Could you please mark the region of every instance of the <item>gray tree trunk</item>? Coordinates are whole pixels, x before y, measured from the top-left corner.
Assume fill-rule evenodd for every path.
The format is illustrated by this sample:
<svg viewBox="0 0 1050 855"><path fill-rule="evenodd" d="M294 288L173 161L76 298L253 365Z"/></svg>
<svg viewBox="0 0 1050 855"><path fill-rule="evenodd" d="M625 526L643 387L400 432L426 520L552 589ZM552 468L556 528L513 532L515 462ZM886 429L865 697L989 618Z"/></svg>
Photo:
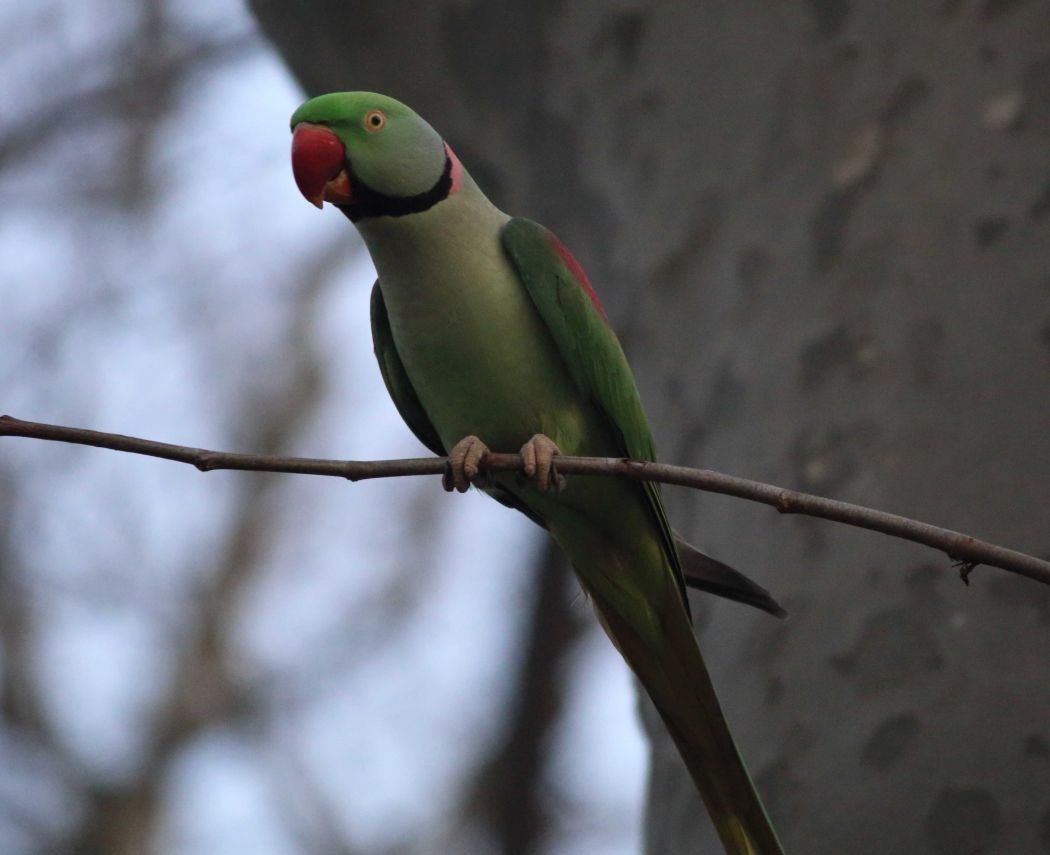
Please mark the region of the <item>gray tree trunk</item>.
<svg viewBox="0 0 1050 855"><path fill-rule="evenodd" d="M283 3L253 0L253 10L309 92L374 88L408 101L442 130L478 180L506 210L543 221L572 245L603 295L631 358L665 460L709 467L910 514L1036 553L1050 552L1050 40L1050 4L1036 0L662 3L651 8L602 3ZM706 549L753 574L783 599L792 616L785 624L726 604L697 603L702 642L735 732L789 850L800 853L1050 853L1050 595L1031 582L980 569L965 589L944 557L879 536L809 520L783 518L737 501L675 493L669 501L677 525ZM654 758L646 836L650 853L718 851L706 819L668 739L650 714Z"/></svg>

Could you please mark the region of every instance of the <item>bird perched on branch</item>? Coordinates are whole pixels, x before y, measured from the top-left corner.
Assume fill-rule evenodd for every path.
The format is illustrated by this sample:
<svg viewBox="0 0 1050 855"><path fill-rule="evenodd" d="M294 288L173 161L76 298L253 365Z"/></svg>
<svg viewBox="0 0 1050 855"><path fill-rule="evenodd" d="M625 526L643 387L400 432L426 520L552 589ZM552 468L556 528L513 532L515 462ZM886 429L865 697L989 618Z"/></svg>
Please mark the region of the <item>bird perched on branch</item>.
<svg viewBox="0 0 1050 855"><path fill-rule="evenodd" d="M463 492L472 484L546 528L567 555L608 636L640 680L673 737L729 854L781 853L780 846L728 728L692 631L683 566L698 587L781 614L781 609L763 588L677 539L668 524L658 484L575 475L569 482L557 473L558 453L655 460L653 441L629 366L588 278L566 247L540 224L503 214L487 199L441 136L417 114L396 100L372 92L331 93L307 101L293 115L292 167L299 190L315 205L330 202L351 220L362 235L379 275L371 296L372 332L382 376L400 414L417 437L436 454L449 456L445 487ZM498 451L521 450L524 473L483 473L488 448Z"/></svg>

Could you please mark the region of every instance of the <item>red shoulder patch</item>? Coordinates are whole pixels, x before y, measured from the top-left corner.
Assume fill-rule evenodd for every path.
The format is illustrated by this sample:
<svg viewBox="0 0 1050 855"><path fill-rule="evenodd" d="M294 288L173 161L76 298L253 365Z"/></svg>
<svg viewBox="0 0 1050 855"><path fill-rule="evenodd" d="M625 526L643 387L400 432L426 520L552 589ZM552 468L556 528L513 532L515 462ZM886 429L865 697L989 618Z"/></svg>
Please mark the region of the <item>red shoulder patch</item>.
<svg viewBox="0 0 1050 855"><path fill-rule="evenodd" d="M462 183L462 165L458 158L447 143L442 142L451 166L451 186L449 192L449 196L453 195L459 191Z"/></svg>
<svg viewBox="0 0 1050 855"><path fill-rule="evenodd" d="M608 318L596 293L590 283L585 272L582 267L569 250L553 233L547 231L546 236L552 247L566 266L577 283L582 287L603 320L608 324Z"/></svg>

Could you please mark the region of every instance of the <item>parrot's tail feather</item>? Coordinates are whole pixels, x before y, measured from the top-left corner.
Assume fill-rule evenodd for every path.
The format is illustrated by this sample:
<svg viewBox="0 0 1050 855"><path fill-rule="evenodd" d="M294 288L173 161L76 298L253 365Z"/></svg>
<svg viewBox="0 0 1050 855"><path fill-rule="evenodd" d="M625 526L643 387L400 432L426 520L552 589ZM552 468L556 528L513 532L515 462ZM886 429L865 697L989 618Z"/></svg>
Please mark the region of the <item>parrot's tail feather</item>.
<svg viewBox="0 0 1050 855"><path fill-rule="evenodd" d="M611 603L592 591L594 602L603 626L639 678L664 721L704 801L728 855L783 855L783 850L729 730L682 604L669 597L655 618L661 627L662 643L658 651L627 621L617 614Z"/></svg>
<svg viewBox="0 0 1050 855"><path fill-rule="evenodd" d="M709 593L755 607L780 618L787 617L787 612L767 590L736 570L702 552L675 533L675 541L687 585Z"/></svg>

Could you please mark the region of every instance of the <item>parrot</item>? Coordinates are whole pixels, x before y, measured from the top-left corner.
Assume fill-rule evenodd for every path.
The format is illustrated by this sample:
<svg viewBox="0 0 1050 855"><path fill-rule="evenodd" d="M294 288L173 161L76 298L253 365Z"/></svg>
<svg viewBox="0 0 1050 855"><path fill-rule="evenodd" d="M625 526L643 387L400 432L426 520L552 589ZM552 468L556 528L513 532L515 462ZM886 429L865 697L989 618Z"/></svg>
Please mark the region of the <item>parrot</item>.
<svg viewBox="0 0 1050 855"><path fill-rule="evenodd" d="M654 443L629 364L608 318L582 267L555 234L531 220L508 216L490 202L440 134L411 108L390 97L366 91L318 95L302 104L291 117L293 177L302 195L317 207L332 204L358 228L379 276L371 292L370 315L374 348L383 381L402 419L425 447L448 460L443 486L462 493L473 485L545 528L567 557L603 629L651 698L679 751L726 850L731 855L775 855L783 850L726 722L693 631L685 578L694 586L783 616L784 612L764 588L684 542L670 527L658 483L599 476L562 476L557 469L558 454L656 460ZM520 472L485 472L488 451L520 451L524 463Z"/></svg>

